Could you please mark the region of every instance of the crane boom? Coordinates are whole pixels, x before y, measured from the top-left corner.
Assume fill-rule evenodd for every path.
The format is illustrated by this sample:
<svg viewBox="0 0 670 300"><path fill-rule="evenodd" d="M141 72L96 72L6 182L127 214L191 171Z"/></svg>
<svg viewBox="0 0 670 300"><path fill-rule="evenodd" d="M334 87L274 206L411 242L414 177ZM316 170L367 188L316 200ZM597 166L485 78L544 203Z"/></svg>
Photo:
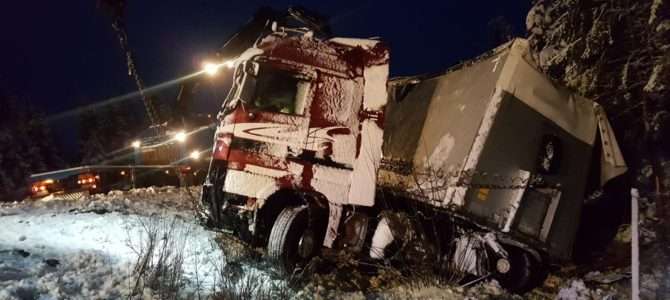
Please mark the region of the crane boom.
<svg viewBox="0 0 670 300"><path fill-rule="evenodd" d="M145 85L137 70L136 64L134 59L133 52L130 48L128 42L128 36L124 20L125 14L126 0L100 0L98 5L105 8L110 14L112 18L112 27L119 40L120 47L124 54L128 71L128 75L132 78L141 96L151 126L158 125L160 120L152 97L145 93Z"/></svg>

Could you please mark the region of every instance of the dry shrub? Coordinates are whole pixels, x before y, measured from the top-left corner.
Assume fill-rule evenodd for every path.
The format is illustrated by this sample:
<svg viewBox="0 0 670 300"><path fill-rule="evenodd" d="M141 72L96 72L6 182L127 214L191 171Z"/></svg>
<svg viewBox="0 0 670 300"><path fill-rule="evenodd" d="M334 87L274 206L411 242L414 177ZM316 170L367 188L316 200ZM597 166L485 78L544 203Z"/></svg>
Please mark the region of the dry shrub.
<svg viewBox="0 0 670 300"><path fill-rule="evenodd" d="M294 293L289 284L291 280L286 278L277 279L271 262L264 259L262 251L253 248L241 242L237 239L227 234L219 234L215 239L223 253L224 259L217 264L218 276L211 299L218 300L275 299L289 299Z"/></svg>
<svg viewBox="0 0 670 300"><path fill-rule="evenodd" d="M218 291L214 294L213 299L218 300L253 300L288 299L293 295L293 291L284 283L279 281L269 280L268 276L259 270L252 269L246 272L238 274L232 274L228 271L223 271L217 286Z"/></svg>
<svg viewBox="0 0 670 300"><path fill-rule="evenodd" d="M156 296L160 299L177 299L184 284L183 279L184 252L190 232L190 226L183 226L176 217L154 216L147 218L136 218L141 230L137 240L132 240L130 233L127 245L137 254L137 259L134 265L133 272L135 280L130 298L148 293Z"/></svg>

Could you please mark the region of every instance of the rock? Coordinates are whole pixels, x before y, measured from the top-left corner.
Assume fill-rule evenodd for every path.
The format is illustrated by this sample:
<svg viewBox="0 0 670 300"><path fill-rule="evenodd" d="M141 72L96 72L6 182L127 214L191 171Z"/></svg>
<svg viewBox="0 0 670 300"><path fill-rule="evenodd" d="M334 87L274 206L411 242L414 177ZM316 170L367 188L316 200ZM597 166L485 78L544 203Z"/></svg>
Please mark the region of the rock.
<svg viewBox="0 0 670 300"><path fill-rule="evenodd" d="M631 242L632 234L630 224L624 224L619 227L619 228L617 233L615 237L615 240L621 243L629 243Z"/></svg>
<svg viewBox="0 0 670 300"><path fill-rule="evenodd" d="M22 249L15 249L11 252L14 254L25 258L26 257L30 256L30 253Z"/></svg>
<svg viewBox="0 0 670 300"><path fill-rule="evenodd" d="M55 259L47 259L43 261L47 264L47 265L51 267L55 267L59 265L60 264L59 260Z"/></svg>
<svg viewBox="0 0 670 300"><path fill-rule="evenodd" d="M584 277L584 280L604 284L609 284L623 279L630 278L630 274L622 272L614 272L614 271L602 273L598 271L588 272Z"/></svg>
<svg viewBox="0 0 670 300"><path fill-rule="evenodd" d="M226 263L221 273L226 276L230 278L233 282L237 282L241 278L244 273L242 266L242 264L238 261L228 261L230 262Z"/></svg>
<svg viewBox="0 0 670 300"><path fill-rule="evenodd" d="M27 238L23 235L22 235L17 239L20 241L25 241L26 239Z"/></svg>
<svg viewBox="0 0 670 300"><path fill-rule="evenodd" d="M656 220L656 204L657 203L653 202L649 204L644 212L646 218L653 219L651 220Z"/></svg>
<svg viewBox="0 0 670 300"><path fill-rule="evenodd" d="M549 275L545 280L544 282L544 286L553 290L558 288L562 281L560 277L553 275Z"/></svg>
<svg viewBox="0 0 670 300"><path fill-rule="evenodd" d="M557 295L556 299L563 300L573 300L577 299L582 300L590 299L591 291L587 288L582 280L573 280L569 287L562 288Z"/></svg>
<svg viewBox="0 0 670 300"><path fill-rule="evenodd" d="M101 215L104 214L111 212L108 209L104 208L93 208L95 209L91 209L91 212Z"/></svg>

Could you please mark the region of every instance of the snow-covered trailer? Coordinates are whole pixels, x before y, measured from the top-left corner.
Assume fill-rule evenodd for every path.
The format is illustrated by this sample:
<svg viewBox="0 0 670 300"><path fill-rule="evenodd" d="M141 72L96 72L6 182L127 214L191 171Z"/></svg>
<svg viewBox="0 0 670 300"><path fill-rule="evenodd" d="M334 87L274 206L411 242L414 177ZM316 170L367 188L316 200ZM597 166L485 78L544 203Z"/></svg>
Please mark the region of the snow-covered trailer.
<svg viewBox="0 0 670 300"><path fill-rule="evenodd" d="M389 81L390 98L386 108L383 151L384 161L376 182L380 188L400 192L410 198L455 212L484 227L504 234L503 238L519 241L542 250L554 258L570 259L590 173L596 167L600 185L625 172L626 166L604 111L598 104L582 97L553 82L537 69L529 55L527 41L517 39L473 61L465 63L443 74L429 77L401 78Z"/></svg>

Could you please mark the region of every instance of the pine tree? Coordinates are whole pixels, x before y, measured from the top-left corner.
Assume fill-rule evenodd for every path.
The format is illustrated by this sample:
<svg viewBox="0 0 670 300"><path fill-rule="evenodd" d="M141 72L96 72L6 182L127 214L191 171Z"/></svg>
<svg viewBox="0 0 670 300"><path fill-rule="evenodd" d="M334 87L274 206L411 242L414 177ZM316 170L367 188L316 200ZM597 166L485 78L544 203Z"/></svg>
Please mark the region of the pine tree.
<svg viewBox="0 0 670 300"><path fill-rule="evenodd" d="M25 195L28 177L33 173L42 172L63 167L64 163L59 154L59 149L54 146L53 139L41 113L36 109L27 105L28 101L19 101L17 97L11 97L0 91L0 105L3 109L3 118L0 118L0 200L14 200Z"/></svg>
<svg viewBox="0 0 670 300"><path fill-rule="evenodd" d="M131 141L144 125L133 110L133 106L121 103L99 107L94 110L85 111L80 116L80 151L83 164L93 164L108 163L110 164L121 163L131 158L124 157L122 149L127 148Z"/></svg>
<svg viewBox="0 0 670 300"><path fill-rule="evenodd" d="M581 93L599 102L607 111L630 168L628 175L634 179L634 184L651 199L655 199L660 219L658 230L659 241L666 244L665 266L670 266L670 249L667 245L670 240L670 8L670 0L627 0L613 1L591 0L540 0L535 2L527 17L527 26L531 47L536 60L547 73ZM670 269L668 269L658 296L670 295Z"/></svg>

